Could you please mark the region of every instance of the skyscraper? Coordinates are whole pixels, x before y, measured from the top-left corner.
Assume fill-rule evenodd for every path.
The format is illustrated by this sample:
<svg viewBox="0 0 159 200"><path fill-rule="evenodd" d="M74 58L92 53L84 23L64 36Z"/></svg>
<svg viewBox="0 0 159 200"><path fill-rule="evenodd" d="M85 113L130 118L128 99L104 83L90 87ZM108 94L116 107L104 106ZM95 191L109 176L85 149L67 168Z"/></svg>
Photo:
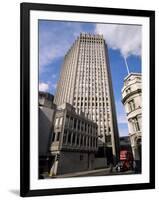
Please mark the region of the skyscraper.
<svg viewBox="0 0 159 200"><path fill-rule="evenodd" d="M118 148L119 142L118 129L117 124L115 107L110 69L109 62L107 46L105 41L102 35L97 35L81 33L79 37L75 41L71 47L66 54L64 60L61 71L60 78L58 83L54 101L55 104L59 105L67 102L75 107L77 111L81 111L88 115L92 120L98 124L98 145L100 154L104 157L110 157L118 158L119 146Z"/></svg>

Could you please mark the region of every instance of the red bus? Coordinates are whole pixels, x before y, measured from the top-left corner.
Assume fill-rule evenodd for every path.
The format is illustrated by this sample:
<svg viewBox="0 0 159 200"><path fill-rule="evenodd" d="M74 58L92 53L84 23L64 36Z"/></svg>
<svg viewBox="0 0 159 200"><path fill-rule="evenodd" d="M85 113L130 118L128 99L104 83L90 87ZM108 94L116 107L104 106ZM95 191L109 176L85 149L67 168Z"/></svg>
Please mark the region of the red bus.
<svg viewBox="0 0 159 200"><path fill-rule="evenodd" d="M131 152L127 150L121 150L120 153L120 162L118 164L116 169L119 171L119 170L121 171L125 171L133 169L133 157L132 152Z"/></svg>

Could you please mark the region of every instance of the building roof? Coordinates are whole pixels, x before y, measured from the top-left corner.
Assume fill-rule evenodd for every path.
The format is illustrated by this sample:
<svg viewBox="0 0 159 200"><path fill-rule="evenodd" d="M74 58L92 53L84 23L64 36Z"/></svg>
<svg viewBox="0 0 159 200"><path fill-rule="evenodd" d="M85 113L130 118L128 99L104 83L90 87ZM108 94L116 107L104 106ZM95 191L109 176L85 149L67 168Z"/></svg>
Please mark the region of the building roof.
<svg viewBox="0 0 159 200"><path fill-rule="evenodd" d="M125 81L132 76L141 76L141 73L135 73L131 72L131 73L127 75L124 79L124 81Z"/></svg>

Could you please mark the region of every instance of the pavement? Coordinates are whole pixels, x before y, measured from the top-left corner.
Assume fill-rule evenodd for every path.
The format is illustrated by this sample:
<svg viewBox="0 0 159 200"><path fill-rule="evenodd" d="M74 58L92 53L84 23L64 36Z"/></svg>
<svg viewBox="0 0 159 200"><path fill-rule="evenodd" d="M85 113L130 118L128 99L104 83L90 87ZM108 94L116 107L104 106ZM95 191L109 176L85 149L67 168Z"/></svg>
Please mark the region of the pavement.
<svg viewBox="0 0 159 200"><path fill-rule="evenodd" d="M54 178L60 178L75 177L90 176L97 176L112 175L110 176L115 175L119 175L130 174L134 174L134 171L128 170L130 171L120 172L116 172L115 168L114 167L112 172L110 172L110 168L101 168L103 169L98 169L87 171L77 172L64 174L62 175L58 175L51 177Z"/></svg>

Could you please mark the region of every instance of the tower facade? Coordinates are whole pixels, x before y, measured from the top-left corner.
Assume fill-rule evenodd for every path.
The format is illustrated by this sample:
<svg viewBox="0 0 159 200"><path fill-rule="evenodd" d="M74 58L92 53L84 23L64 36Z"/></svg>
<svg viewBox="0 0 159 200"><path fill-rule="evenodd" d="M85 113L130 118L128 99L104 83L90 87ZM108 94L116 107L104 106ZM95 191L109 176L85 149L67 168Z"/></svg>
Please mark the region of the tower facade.
<svg viewBox="0 0 159 200"><path fill-rule="evenodd" d="M81 33L79 37L75 41L71 47L66 54L64 60L62 67L58 84L54 100L54 103L58 105L66 103L73 105L78 112L82 111L92 119L98 126L98 147L104 150L111 148L111 152L113 157L118 158L119 146L119 140L117 123L115 107L112 84L109 62L107 46L104 39L102 35L96 35Z"/></svg>
<svg viewBox="0 0 159 200"><path fill-rule="evenodd" d="M122 90L122 102L125 108L126 114L127 116L129 133L131 145L134 159L135 161L138 166L139 170L141 166L141 148L142 128L142 89L141 74L139 73L130 73L124 80L124 86Z"/></svg>

